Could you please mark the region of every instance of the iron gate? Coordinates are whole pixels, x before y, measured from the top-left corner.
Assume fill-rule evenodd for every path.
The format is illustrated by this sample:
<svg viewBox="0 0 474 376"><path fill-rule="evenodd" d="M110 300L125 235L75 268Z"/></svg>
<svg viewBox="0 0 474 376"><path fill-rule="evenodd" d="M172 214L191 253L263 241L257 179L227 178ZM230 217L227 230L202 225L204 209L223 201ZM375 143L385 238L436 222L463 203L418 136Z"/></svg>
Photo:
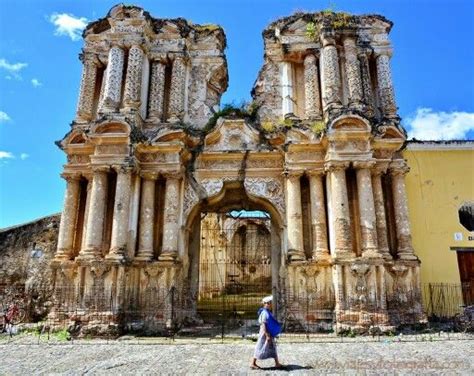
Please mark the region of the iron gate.
<svg viewBox="0 0 474 376"><path fill-rule="evenodd" d="M216 320L220 320L224 317L238 319L255 319L262 297L272 293L271 259L271 240L269 226L269 219L230 218L222 215L215 215L202 222L201 231L197 309L199 316L205 321L211 322Z"/></svg>

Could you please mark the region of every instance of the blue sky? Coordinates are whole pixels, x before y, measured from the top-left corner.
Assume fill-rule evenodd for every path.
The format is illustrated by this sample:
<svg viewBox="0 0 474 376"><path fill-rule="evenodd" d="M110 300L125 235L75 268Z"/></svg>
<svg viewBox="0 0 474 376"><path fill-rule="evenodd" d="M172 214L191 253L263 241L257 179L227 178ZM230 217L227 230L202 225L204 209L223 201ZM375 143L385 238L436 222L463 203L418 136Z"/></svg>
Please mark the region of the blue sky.
<svg viewBox="0 0 474 376"><path fill-rule="evenodd" d="M474 4L472 0L414 0L370 1L356 0L331 2L325 1L242 0L238 1L196 0L191 1L152 0L135 2L157 18L184 17L196 23L218 23L224 27L228 41L227 55L229 67L230 85L221 103L238 102L250 99L250 91L263 59L262 31L271 21L299 10L318 11L332 6L335 10L356 13L380 13L395 23L390 36L394 47L392 67L399 112L410 135L423 139L474 138ZM101 0L54 0L48 1L0 0L0 228L35 219L61 210L65 184L59 176L65 161L65 155L54 145L54 141L62 138L74 117L82 66L77 58L83 42L77 37L81 24L104 16L116 2Z"/></svg>

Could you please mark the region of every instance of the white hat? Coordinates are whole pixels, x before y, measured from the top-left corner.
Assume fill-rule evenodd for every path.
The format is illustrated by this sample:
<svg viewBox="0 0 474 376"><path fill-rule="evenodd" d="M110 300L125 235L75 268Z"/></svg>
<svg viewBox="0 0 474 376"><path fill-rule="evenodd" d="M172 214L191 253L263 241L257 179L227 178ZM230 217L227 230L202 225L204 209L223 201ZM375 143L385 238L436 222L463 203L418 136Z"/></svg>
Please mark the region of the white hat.
<svg viewBox="0 0 474 376"><path fill-rule="evenodd" d="M267 303L271 303L273 300L273 296L271 295L269 296L267 296L262 299L262 303L264 304Z"/></svg>

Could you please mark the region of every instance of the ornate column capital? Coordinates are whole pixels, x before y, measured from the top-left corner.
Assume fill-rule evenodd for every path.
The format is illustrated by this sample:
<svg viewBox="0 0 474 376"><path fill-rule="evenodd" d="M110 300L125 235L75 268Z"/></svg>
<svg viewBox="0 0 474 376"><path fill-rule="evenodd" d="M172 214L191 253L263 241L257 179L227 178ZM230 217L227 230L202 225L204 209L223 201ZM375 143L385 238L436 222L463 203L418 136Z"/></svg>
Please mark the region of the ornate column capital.
<svg viewBox="0 0 474 376"><path fill-rule="evenodd" d="M391 163L389 166L389 171L390 175L395 176L406 175L410 170L410 169L406 164L405 162L400 163L396 162L397 163Z"/></svg>
<svg viewBox="0 0 474 376"><path fill-rule="evenodd" d="M91 169L94 174L99 173L106 173L110 172L111 167L108 165L93 165L92 164Z"/></svg>
<svg viewBox="0 0 474 376"><path fill-rule="evenodd" d="M331 45L335 45L336 42L335 37L335 33L331 31L322 31L320 35L320 41L322 46L325 47Z"/></svg>
<svg viewBox="0 0 474 376"><path fill-rule="evenodd" d="M320 169L315 169L307 171L306 172L306 173L308 177L320 177L325 175L326 174L326 170L325 172L324 168L318 168Z"/></svg>
<svg viewBox="0 0 474 376"><path fill-rule="evenodd" d="M314 64L316 61L316 57L315 53L312 52L306 55L305 54L304 61L304 65L306 66L312 64Z"/></svg>
<svg viewBox="0 0 474 376"><path fill-rule="evenodd" d="M375 167L371 170L372 174L374 177L383 175L387 173L388 167L388 163L376 163Z"/></svg>
<svg viewBox="0 0 474 376"><path fill-rule="evenodd" d="M161 172L161 174L164 178L168 180L168 179L181 180L184 176L184 172L181 170L177 171L167 171Z"/></svg>
<svg viewBox="0 0 474 376"><path fill-rule="evenodd" d="M386 56L390 58L391 58L393 54L393 50L390 48L386 48L375 48L373 51L374 54L376 58L380 57L381 56Z"/></svg>
<svg viewBox="0 0 474 376"><path fill-rule="evenodd" d="M371 169L376 165L376 161L371 160L367 160L365 161L356 161L352 162L353 167L356 169Z"/></svg>
<svg viewBox="0 0 474 376"><path fill-rule="evenodd" d="M327 161L324 166L325 171L329 172L345 170L350 166L350 162L348 161Z"/></svg>
<svg viewBox="0 0 474 376"><path fill-rule="evenodd" d="M112 165L111 168L118 174L128 174L132 172L133 172L134 168L133 166L127 165L123 165L119 164L121 165Z"/></svg>
<svg viewBox="0 0 474 376"><path fill-rule="evenodd" d="M72 172L64 172L59 176L68 182L77 181L79 181L80 180L82 176L80 173Z"/></svg>
<svg viewBox="0 0 474 376"><path fill-rule="evenodd" d="M286 178L292 180L299 179L304 173L304 171L300 170L285 170L284 173L283 173Z"/></svg>
<svg viewBox="0 0 474 376"><path fill-rule="evenodd" d="M149 171L144 170L140 171L140 177L141 177L146 180L157 180L158 178L158 172L154 171Z"/></svg>

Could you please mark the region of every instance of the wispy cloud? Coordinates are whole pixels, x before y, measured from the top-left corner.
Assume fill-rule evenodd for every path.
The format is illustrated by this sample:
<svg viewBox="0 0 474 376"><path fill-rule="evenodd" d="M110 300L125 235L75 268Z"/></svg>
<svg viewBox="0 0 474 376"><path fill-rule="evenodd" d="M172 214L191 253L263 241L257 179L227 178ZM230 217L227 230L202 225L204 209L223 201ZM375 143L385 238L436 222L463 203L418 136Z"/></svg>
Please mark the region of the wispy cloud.
<svg viewBox="0 0 474 376"><path fill-rule="evenodd" d="M418 108L415 115L406 119L408 133L408 137L425 140L442 140L465 139L469 131L474 131L474 113L458 111L448 112L441 111L437 113L430 108Z"/></svg>
<svg viewBox="0 0 474 376"><path fill-rule="evenodd" d="M42 86L42 84L38 79L34 78L31 81L31 85L32 83L33 87L38 87Z"/></svg>
<svg viewBox="0 0 474 376"><path fill-rule="evenodd" d="M6 59L2 58L0 58L0 69L2 69L8 72L7 79L15 78L16 79L21 79L20 71L29 65L26 63L19 63L21 62L13 63L9 63Z"/></svg>
<svg viewBox="0 0 474 376"><path fill-rule="evenodd" d="M10 152L4 151L0 151L0 160L10 159L14 159L15 158L13 154Z"/></svg>
<svg viewBox="0 0 474 376"><path fill-rule="evenodd" d="M11 119L9 115L5 112L4 111L0 111L0 123L11 121Z"/></svg>
<svg viewBox="0 0 474 376"><path fill-rule="evenodd" d="M29 156L29 154L25 153L21 153L20 155L20 159L23 160L27 159Z"/></svg>
<svg viewBox="0 0 474 376"><path fill-rule="evenodd" d="M82 31L86 26L88 21L87 18L81 17L77 17L71 14L63 13L54 13L49 17L49 21L56 26L55 35L60 36L67 36L71 38L71 40L76 41L80 39Z"/></svg>

